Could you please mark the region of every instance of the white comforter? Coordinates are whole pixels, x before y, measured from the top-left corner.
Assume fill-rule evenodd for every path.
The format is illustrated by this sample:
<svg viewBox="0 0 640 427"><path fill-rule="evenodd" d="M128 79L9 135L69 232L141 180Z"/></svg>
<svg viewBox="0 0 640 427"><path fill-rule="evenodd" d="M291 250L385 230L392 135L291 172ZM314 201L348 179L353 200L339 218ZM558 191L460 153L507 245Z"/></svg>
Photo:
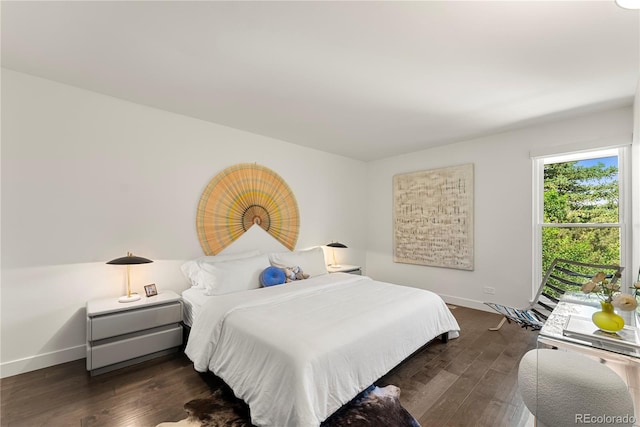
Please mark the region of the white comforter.
<svg viewBox="0 0 640 427"><path fill-rule="evenodd" d="M448 331L460 331L457 322L440 297L429 291L374 281L367 277L337 273L282 285L215 297L203 306L193 325L185 352L192 361L196 370L203 372L208 369L224 380L250 407L251 419L255 425L280 427L317 426L330 415L428 341Z"/></svg>

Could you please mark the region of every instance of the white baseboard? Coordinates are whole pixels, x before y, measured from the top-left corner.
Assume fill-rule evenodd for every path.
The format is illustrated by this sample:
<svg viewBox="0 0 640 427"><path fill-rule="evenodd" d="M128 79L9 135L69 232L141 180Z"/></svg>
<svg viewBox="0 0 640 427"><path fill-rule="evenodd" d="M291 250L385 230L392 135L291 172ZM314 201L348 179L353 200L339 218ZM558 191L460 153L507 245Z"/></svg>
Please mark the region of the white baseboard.
<svg viewBox="0 0 640 427"><path fill-rule="evenodd" d="M86 346L82 345L52 352L40 354L26 358L0 363L0 378L4 378L32 371L72 361L84 358L86 357Z"/></svg>
<svg viewBox="0 0 640 427"><path fill-rule="evenodd" d="M463 298L447 295L441 295L442 299L448 304L457 305L465 307L479 310L498 314L489 307L482 302L475 300Z"/></svg>

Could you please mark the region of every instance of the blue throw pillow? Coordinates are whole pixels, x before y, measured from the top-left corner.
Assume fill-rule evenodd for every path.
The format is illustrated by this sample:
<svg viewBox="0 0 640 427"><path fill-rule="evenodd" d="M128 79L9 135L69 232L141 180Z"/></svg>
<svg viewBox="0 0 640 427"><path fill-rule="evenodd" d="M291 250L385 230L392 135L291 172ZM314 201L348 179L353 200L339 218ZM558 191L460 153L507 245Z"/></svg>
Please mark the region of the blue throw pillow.
<svg viewBox="0 0 640 427"><path fill-rule="evenodd" d="M264 287L266 287L280 284L285 283L286 278L285 273L282 269L272 266L270 266L263 270L260 276L260 284Z"/></svg>

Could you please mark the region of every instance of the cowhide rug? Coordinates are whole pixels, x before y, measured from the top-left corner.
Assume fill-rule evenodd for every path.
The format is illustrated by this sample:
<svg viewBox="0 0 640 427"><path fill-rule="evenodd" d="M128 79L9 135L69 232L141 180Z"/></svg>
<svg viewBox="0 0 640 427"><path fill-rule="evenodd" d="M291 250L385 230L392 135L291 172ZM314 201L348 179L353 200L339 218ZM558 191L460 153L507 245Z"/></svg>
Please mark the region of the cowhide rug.
<svg viewBox="0 0 640 427"><path fill-rule="evenodd" d="M320 427L420 427L414 417L399 403L400 389L392 385L381 388L372 385L322 423ZM227 396L218 389L210 398L192 400L183 406L189 417L181 421L160 423L157 427L252 427L248 407L240 400Z"/></svg>

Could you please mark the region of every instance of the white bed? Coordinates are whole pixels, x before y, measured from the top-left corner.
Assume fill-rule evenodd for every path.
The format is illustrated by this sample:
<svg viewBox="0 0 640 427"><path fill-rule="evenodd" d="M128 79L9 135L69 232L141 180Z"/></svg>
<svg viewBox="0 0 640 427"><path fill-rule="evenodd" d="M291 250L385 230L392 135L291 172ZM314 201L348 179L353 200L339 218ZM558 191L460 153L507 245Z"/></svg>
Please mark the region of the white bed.
<svg viewBox="0 0 640 427"><path fill-rule="evenodd" d="M250 407L252 423L261 426L317 426L330 415L426 343L448 331L452 338L458 336L459 326L442 299L433 292L375 281L363 276L336 273L319 275L309 279L280 285L214 296L199 296L204 292L186 291L190 306L195 309L190 337L185 352L194 363L195 369L202 372L209 370L224 380L239 398L243 399Z"/></svg>

